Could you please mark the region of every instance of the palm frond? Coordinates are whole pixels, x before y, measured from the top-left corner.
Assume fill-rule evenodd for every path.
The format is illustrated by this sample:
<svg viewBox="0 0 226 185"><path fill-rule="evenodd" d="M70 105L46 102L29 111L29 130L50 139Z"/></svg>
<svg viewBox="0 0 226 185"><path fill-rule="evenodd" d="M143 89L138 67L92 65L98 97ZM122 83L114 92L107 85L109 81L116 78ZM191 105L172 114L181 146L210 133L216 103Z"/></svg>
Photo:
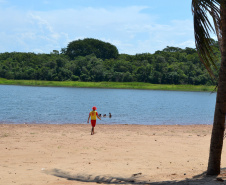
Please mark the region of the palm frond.
<svg viewBox="0 0 226 185"><path fill-rule="evenodd" d="M220 17L216 18L218 19L213 19L214 24L217 37L218 38L219 48L222 54L222 27L220 21ZM215 12L211 11L211 16L214 17L218 16L220 15L216 15Z"/></svg>
<svg viewBox="0 0 226 185"><path fill-rule="evenodd" d="M213 73L211 69L211 66L213 66L217 69L215 58L213 50L211 46L213 45L213 41L210 36L210 32L217 34L219 42L221 39L221 29L220 8L221 3L222 5L223 0L192 0L192 9L194 20L194 28L195 42L198 53L201 60L211 76L214 77ZM214 25L212 25L209 19L208 14L209 16L210 14L213 19Z"/></svg>

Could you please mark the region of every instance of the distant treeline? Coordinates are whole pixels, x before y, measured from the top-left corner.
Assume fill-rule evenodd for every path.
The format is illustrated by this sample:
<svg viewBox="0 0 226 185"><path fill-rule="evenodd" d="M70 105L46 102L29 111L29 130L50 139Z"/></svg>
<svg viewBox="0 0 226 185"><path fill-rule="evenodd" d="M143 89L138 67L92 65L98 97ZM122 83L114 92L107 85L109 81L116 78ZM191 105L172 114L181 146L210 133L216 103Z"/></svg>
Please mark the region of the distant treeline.
<svg viewBox="0 0 226 185"><path fill-rule="evenodd" d="M123 54L118 54L118 51L116 47L110 44L94 39L86 39L82 40L74 41L68 44L67 48L63 48L60 52L56 50L49 54L22 53L18 52L4 53L0 53L0 78L12 79L35 80L62 81L72 80L73 81L85 81L98 82L102 81L125 82L146 82L156 84L182 84L205 85L215 85L217 82L210 77L207 71L201 63L196 50L192 48L187 48L183 49L176 47L167 47L161 51L157 51L153 54L147 53L133 55ZM220 54L217 42L212 46L215 54L218 58L218 65L220 65ZM218 71L214 70L216 77Z"/></svg>

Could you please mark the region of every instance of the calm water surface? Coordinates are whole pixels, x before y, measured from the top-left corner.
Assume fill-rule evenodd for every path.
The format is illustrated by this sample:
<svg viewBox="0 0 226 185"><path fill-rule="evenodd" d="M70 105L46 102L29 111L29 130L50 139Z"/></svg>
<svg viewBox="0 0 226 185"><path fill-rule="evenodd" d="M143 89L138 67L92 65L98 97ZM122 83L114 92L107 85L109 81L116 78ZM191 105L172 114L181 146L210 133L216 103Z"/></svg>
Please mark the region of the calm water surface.
<svg viewBox="0 0 226 185"><path fill-rule="evenodd" d="M46 123L51 124L55 123L59 124L72 123L86 123L89 112L93 106L96 106L99 113L108 115L111 111L112 118L107 117L97 121L98 123L105 124L144 124L148 125L165 124L212 124L216 97L216 93L202 92L188 92L166 91L138 90L106 89L80 88L48 87L13 86L10 85L0 85L0 123Z"/></svg>

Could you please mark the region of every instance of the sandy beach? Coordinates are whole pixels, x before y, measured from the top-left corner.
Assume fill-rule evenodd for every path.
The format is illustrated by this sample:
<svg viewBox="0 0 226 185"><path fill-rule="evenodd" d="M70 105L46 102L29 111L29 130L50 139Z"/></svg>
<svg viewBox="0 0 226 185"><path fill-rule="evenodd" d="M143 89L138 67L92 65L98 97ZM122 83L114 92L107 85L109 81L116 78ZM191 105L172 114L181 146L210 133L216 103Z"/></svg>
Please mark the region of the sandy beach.
<svg viewBox="0 0 226 185"><path fill-rule="evenodd" d="M0 146L1 150L0 155L0 185L62 185L95 184L99 183L114 184L188 184L196 185L201 184L226 184L226 173L223 169L221 175L213 177L207 177L205 174L207 167L209 152L209 147L212 125L188 125L184 126L178 125L158 126L136 125L98 125L96 126L94 135L90 135L91 128L90 124L67 124L63 125L37 124L0 124ZM222 169L226 167L225 149L223 149L222 158Z"/></svg>

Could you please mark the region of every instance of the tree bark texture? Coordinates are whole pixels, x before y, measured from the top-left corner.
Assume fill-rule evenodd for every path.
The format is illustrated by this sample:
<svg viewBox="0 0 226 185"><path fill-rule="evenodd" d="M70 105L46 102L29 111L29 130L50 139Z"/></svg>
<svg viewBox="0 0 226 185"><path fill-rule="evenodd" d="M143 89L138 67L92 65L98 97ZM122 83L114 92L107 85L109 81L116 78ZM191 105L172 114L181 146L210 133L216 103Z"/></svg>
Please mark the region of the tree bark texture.
<svg viewBox="0 0 226 185"><path fill-rule="evenodd" d="M223 145L224 133L225 127L226 105L226 9L225 7L221 7L221 11L222 31L222 43L221 64L219 72L218 88L215 109L214 120L211 139L210 145L209 158L207 173L207 175L216 175L220 174L221 162L221 157Z"/></svg>

